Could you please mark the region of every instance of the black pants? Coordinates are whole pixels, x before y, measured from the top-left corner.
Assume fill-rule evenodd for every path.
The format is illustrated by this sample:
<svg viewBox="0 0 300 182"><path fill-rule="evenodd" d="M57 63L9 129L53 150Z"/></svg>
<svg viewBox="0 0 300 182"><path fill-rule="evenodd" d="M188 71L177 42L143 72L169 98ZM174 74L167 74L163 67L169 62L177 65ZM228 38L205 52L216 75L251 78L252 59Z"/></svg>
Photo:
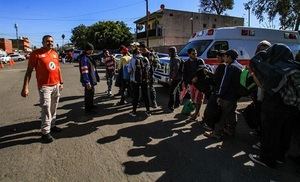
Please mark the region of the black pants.
<svg viewBox="0 0 300 182"><path fill-rule="evenodd" d="M120 90L121 98L120 102L123 103L125 100L125 91L127 88L129 94L130 92L129 80L121 80Z"/></svg>
<svg viewBox="0 0 300 182"><path fill-rule="evenodd" d="M170 82L169 93L169 98L168 107L171 109L175 109L173 108L179 106L180 101L179 100L179 88L177 87L180 82L180 80L172 80L171 84Z"/></svg>
<svg viewBox="0 0 300 182"><path fill-rule="evenodd" d="M295 119L299 119L296 114L300 112L296 107L288 106L282 103L280 95L276 94L271 97L265 96L263 103L262 101L261 114L262 127L261 146L261 158L271 166L276 164L276 160L283 160L286 152L289 148L290 141L291 137L291 125Z"/></svg>
<svg viewBox="0 0 300 182"><path fill-rule="evenodd" d="M214 129L215 125L220 119L221 113L221 109L217 102L217 98L218 98L216 94L214 92L209 98L205 109L204 111L203 118L203 122L204 122L210 127Z"/></svg>
<svg viewBox="0 0 300 182"><path fill-rule="evenodd" d="M87 87L85 87L84 99L85 103L85 111L91 111L94 105L94 87L93 85L91 89L87 89Z"/></svg>
<svg viewBox="0 0 300 182"><path fill-rule="evenodd" d="M149 111L150 111L149 104L148 93L147 95L148 84L146 83L132 83L133 95L133 103L132 101L133 107L133 113L136 113L137 106L139 101L139 92L140 94L139 89L141 88L142 97L145 104L146 110Z"/></svg>

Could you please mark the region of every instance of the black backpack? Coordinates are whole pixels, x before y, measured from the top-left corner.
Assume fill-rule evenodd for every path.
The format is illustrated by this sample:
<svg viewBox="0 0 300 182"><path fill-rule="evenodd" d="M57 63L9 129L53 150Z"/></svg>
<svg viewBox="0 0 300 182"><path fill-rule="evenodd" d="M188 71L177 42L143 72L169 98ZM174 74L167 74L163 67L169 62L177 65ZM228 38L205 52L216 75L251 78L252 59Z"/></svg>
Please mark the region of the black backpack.
<svg viewBox="0 0 300 182"><path fill-rule="evenodd" d="M135 80L137 83L148 82L149 80L149 73L146 69L147 65L146 60L144 57L136 57L136 61L135 66L136 66L135 75Z"/></svg>

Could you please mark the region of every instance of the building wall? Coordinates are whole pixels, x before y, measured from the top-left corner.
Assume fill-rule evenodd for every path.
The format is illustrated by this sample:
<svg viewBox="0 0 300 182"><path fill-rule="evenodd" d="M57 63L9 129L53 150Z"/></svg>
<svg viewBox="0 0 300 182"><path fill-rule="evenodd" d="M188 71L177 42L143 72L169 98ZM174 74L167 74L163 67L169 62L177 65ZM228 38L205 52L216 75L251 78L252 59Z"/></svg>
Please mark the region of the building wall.
<svg viewBox="0 0 300 182"><path fill-rule="evenodd" d="M164 9L162 17L156 19L159 22L158 27L162 28L162 36L149 37L149 47L160 47L178 45L182 45L186 44L189 39L194 33L204 29L223 27L236 26L244 26L244 18L217 15L204 13L191 12L174 10L168 9ZM149 25L150 29L153 29L153 21L149 21ZM136 41L147 41L144 37L143 39L139 39Z"/></svg>
<svg viewBox="0 0 300 182"><path fill-rule="evenodd" d="M163 37L165 40L165 45L176 45L185 44L188 40L194 33L204 29L223 27L234 26L244 26L244 19L242 18L226 16L221 16L212 14L200 13L189 12L175 11L167 10L164 14L162 19L163 27Z"/></svg>
<svg viewBox="0 0 300 182"><path fill-rule="evenodd" d="M4 49L3 50L7 52L5 53L12 53L12 41L8 39L0 38L0 49Z"/></svg>

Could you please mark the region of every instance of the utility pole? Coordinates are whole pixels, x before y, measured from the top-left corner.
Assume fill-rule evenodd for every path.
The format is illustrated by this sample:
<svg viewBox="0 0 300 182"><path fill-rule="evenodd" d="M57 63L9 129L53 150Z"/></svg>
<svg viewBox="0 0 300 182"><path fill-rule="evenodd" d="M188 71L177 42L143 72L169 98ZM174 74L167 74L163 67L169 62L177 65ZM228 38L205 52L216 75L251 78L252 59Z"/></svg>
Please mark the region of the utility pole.
<svg viewBox="0 0 300 182"><path fill-rule="evenodd" d="M18 23L17 25L15 22L14 27L16 30L16 34L17 48L17 52L19 52L19 42L18 29Z"/></svg>
<svg viewBox="0 0 300 182"><path fill-rule="evenodd" d="M148 11L149 13L148 8L148 0L144 0L146 1L146 19L147 17L146 22L145 28L146 34L146 44L148 48L149 46L149 34L148 29L149 19L149 15Z"/></svg>
<svg viewBox="0 0 300 182"><path fill-rule="evenodd" d="M250 9L251 9L249 5L248 4L245 8L247 11L248 9L248 27L250 27Z"/></svg>
<svg viewBox="0 0 300 182"><path fill-rule="evenodd" d="M193 26L194 22L193 24L194 17L194 13L192 11L192 15L190 19L191 23L191 35L192 37L194 33L193 30Z"/></svg>

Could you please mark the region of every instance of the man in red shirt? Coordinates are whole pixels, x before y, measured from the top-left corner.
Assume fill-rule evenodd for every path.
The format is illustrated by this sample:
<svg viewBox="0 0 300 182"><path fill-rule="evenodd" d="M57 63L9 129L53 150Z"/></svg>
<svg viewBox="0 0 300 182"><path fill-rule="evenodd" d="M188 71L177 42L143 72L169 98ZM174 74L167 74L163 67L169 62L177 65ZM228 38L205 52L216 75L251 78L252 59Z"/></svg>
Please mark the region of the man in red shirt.
<svg viewBox="0 0 300 182"><path fill-rule="evenodd" d="M60 96L60 92L63 88L63 83L59 61L58 53L53 49L53 37L49 35L45 35L42 40L43 47L32 52L30 56L26 73L24 79L23 88L20 96L26 97L29 95L29 91L28 87L33 69L35 69L40 98L40 104L42 109L41 116L41 123L42 141L46 143L50 143L54 140L50 133L50 132L60 132L62 129L55 126L56 112Z"/></svg>

